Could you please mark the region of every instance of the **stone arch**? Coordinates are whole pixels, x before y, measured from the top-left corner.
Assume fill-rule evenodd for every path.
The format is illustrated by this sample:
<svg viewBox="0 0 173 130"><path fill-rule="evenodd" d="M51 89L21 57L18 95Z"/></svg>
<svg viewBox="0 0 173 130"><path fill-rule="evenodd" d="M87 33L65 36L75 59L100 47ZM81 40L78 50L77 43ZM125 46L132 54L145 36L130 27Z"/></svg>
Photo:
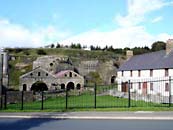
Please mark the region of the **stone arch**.
<svg viewBox="0 0 173 130"><path fill-rule="evenodd" d="M31 87L31 91L47 91L48 89L47 85L43 82L42 81L38 81L34 83L33 83Z"/></svg>
<svg viewBox="0 0 173 130"><path fill-rule="evenodd" d="M66 87L67 87L67 90L73 89L73 91L75 87L73 82L69 82Z"/></svg>
<svg viewBox="0 0 173 130"><path fill-rule="evenodd" d="M116 76L112 76L111 79L111 84L115 83Z"/></svg>
<svg viewBox="0 0 173 130"><path fill-rule="evenodd" d="M65 88L65 84L63 82L61 85L61 89L64 90Z"/></svg>
<svg viewBox="0 0 173 130"><path fill-rule="evenodd" d="M79 90L81 89L81 84L78 83L76 86L76 89Z"/></svg>

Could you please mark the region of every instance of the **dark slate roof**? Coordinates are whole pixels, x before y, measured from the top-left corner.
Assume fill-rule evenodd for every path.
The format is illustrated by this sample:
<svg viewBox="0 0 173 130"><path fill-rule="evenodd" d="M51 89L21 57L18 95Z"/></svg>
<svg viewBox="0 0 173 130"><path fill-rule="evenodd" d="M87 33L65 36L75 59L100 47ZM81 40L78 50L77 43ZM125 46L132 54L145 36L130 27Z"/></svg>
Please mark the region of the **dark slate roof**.
<svg viewBox="0 0 173 130"><path fill-rule="evenodd" d="M122 64L118 70L119 71L137 70L141 70L156 69L173 68L173 51L172 51L167 55L166 56L166 51L164 50L159 51L150 53L142 54L143 55L138 55L134 56L127 61L123 64Z"/></svg>

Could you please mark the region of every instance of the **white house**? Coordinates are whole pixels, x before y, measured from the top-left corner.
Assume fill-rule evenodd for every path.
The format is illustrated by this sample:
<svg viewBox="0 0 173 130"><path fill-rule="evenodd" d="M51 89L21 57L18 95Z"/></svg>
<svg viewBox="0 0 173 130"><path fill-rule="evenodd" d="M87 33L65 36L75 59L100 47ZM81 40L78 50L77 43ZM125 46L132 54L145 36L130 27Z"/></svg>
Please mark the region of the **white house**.
<svg viewBox="0 0 173 130"><path fill-rule="evenodd" d="M127 61L123 64L122 64L118 70L117 74L118 90L122 92L127 92L128 90L128 86L130 86L130 90L131 92L135 92L139 94L148 95L146 94L151 94L155 95L156 94L160 95L165 96L173 95L173 39L169 39L166 44L166 50L163 50L155 52L147 53L140 55L133 56L133 52L131 51L127 51ZM129 81L130 85L128 83Z"/></svg>

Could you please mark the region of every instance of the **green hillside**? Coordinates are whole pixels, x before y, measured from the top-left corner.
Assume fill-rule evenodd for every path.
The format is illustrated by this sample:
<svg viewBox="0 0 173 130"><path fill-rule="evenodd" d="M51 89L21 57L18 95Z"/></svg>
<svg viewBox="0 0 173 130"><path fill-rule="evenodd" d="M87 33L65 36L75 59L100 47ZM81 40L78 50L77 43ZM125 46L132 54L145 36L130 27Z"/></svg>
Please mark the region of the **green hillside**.
<svg viewBox="0 0 173 130"><path fill-rule="evenodd" d="M95 59L103 62L105 61L114 60L118 60L119 58L124 59L124 56L115 53L110 51L100 51L102 50L96 51L91 51L78 49L60 48L39 48L35 49L25 48L7 48L6 50L9 54L11 58L10 57L9 64L9 84L11 88L18 89L19 81L19 76L31 70L32 70L32 63L37 57L47 55L54 55L67 56L71 59L74 64L78 64L81 60L93 60Z"/></svg>

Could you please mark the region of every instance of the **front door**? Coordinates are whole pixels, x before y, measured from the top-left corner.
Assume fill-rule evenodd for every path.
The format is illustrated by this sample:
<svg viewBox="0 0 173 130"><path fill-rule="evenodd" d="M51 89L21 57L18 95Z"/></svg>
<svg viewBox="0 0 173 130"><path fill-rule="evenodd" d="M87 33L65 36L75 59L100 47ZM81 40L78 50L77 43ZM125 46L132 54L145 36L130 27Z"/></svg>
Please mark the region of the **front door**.
<svg viewBox="0 0 173 130"><path fill-rule="evenodd" d="M121 92L128 92L128 82L123 82L121 86L122 86L121 90L123 91Z"/></svg>
<svg viewBox="0 0 173 130"><path fill-rule="evenodd" d="M145 95L147 94L147 82L144 82L143 85L142 90L142 94Z"/></svg>

